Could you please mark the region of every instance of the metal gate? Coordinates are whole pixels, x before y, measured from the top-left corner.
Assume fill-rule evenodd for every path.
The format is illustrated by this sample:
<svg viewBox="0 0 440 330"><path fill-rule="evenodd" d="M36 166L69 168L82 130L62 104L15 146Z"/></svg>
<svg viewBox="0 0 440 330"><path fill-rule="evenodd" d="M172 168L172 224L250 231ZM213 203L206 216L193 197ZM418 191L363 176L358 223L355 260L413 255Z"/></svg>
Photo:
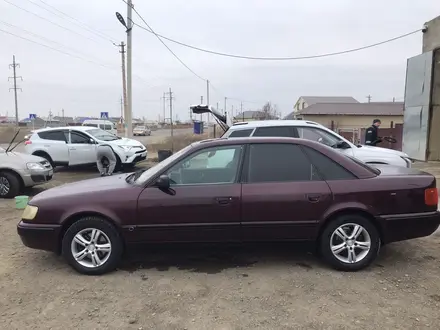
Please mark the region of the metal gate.
<svg viewBox="0 0 440 330"><path fill-rule="evenodd" d="M403 144L402 148L404 152L408 154L411 158L423 161L427 160L428 131L429 113L431 97L432 85L433 52L431 51L408 59L407 64L405 95L404 122L403 129Z"/></svg>

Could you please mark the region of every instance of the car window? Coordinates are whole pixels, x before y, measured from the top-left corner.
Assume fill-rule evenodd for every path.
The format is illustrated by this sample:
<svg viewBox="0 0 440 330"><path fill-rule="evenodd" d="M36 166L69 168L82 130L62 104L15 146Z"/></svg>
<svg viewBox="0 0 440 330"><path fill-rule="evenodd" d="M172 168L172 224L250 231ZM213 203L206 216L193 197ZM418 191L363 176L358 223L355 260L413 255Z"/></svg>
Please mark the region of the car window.
<svg viewBox="0 0 440 330"><path fill-rule="evenodd" d="M38 135L41 139L45 140L60 141L66 142L66 139L63 131L45 131L47 132L42 132L38 133Z"/></svg>
<svg viewBox="0 0 440 330"><path fill-rule="evenodd" d="M255 137L293 137L293 133L290 126L275 126L273 127L258 127L253 135Z"/></svg>
<svg viewBox="0 0 440 330"><path fill-rule="evenodd" d="M86 123L88 124L83 124L83 126L94 127L98 127L98 124Z"/></svg>
<svg viewBox="0 0 440 330"><path fill-rule="evenodd" d="M111 130L114 128L110 125L106 124L100 124L99 127L100 129L105 130Z"/></svg>
<svg viewBox="0 0 440 330"><path fill-rule="evenodd" d="M238 166L242 148L241 146L225 146L223 147L217 147L206 149L190 156L181 161L168 170L166 174L169 176L172 185L186 185L209 184L233 183L236 179L238 171Z"/></svg>
<svg viewBox="0 0 440 330"><path fill-rule="evenodd" d="M312 181L319 181L321 179L308 158L302 150L300 146L292 144L252 144L249 149L248 165L247 172L247 182L251 183L272 182Z"/></svg>
<svg viewBox="0 0 440 330"><path fill-rule="evenodd" d="M321 129L312 127L296 127L297 133L299 138L301 138L314 141L319 142L328 146L333 147L342 139L339 139L335 136Z"/></svg>
<svg viewBox="0 0 440 330"><path fill-rule="evenodd" d="M236 130L232 131L228 137L249 137L251 134L253 130L254 129L244 129L240 130Z"/></svg>
<svg viewBox="0 0 440 330"><path fill-rule="evenodd" d="M88 144L90 140L90 138L82 134L75 132L71 131L70 135L71 139L71 143L74 144Z"/></svg>
<svg viewBox="0 0 440 330"><path fill-rule="evenodd" d="M311 148L303 146L304 150L308 156L312 163L318 170L325 180L350 180L357 178L349 171L323 154Z"/></svg>

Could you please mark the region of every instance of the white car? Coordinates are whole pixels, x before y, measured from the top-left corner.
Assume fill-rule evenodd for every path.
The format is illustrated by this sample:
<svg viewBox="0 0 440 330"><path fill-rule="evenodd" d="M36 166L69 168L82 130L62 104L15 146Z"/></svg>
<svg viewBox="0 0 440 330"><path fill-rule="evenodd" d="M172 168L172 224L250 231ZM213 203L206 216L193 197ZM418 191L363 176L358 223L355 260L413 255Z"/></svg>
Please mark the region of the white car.
<svg viewBox="0 0 440 330"><path fill-rule="evenodd" d="M124 166L133 166L138 162L145 160L147 156L147 151L145 146L141 143L135 140L126 138L121 138L98 128L82 126L70 127L48 128L33 131L25 142L25 149L26 153L42 157L49 161L54 166L66 166L92 164L96 162L96 154L97 146L101 144L106 144L111 146L116 155L118 163L117 167Z"/></svg>
<svg viewBox="0 0 440 330"><path fill-rule="evenodd" d="M136 135L141 136L149 136L151 135L151 131L149 127L145 126L138 126L133 129L133 135L136 136Z"/></svg>
<svg viewBox="0 0 440 330"><path fill-rule="evenodd" d="M268 120L236 123L230 127L227 125L225 116L224 116L211 107L201 106L192 106L191 108L195 114L206 113L211 113L226 131L222 137L261 137L265 136L272 137L289 137L302 138L320 142L336 149L343 153L360 160L368 164L385 164L410 168L413 162L406 153L390 149L385 148L361 145L356 145L324 126L315 122L304 120Z"/></svg>

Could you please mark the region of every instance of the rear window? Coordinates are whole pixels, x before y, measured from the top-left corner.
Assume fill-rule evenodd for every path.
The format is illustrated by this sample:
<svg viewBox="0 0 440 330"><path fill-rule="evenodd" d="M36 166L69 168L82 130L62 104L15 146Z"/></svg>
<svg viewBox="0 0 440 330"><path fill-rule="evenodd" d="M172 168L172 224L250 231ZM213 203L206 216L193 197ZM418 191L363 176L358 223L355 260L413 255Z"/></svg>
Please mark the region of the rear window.
<svg viewBox="0 0 440 330"><path fill-rule="evenodd" d="M88 123L87 124L83 124L83 126L94 127L98 127L98 124L94 124Z"/></svg>
<svg viewBox="0 0 440 330"><path fill-rule="evenodd" d="M102 124L98 125L100 126L99 128L103 130L112 130L113 128L113 126L111 125L105 124L107 125Z"/></svg>
<svg viewBox="0 0 440 330"><path fill-rule="evenodd" d="M49 131L45 132L42 132L38 133L38 135L41 139L45 140L60 141L66 142L66 139L63 131Z"/></svg>
<svg viewBox="0 0 440 330"><path fill-rule="evenodd" d="M240 130L236 130L232 131L228 137L249 137L251 134L253 130L254 129L244 129Z"/></svg>

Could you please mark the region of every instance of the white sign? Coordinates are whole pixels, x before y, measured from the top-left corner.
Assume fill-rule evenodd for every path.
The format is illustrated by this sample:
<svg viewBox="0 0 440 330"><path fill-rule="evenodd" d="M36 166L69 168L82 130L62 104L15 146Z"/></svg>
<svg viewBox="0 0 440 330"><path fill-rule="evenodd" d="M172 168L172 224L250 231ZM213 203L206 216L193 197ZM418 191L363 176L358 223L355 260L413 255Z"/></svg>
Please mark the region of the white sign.
<svg viewBox="0 0 440 330"><path fill-rule="evenodd" d="M108 112L101 112L100 118L106 120L108 120L109 119L108 114Z"/></svg>

